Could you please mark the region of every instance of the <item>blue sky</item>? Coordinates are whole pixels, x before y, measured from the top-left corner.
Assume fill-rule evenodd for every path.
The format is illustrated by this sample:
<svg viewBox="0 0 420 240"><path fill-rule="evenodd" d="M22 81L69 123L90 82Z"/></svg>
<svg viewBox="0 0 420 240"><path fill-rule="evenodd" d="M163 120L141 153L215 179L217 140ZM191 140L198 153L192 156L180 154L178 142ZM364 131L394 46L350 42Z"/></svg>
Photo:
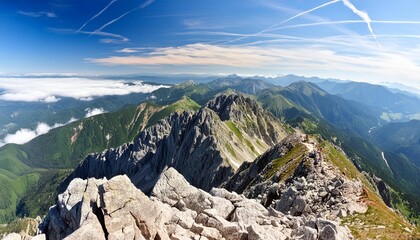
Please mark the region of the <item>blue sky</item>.
<svg viewBox="0 0 420 240"><path fill-rule="evenodd" d="M242 0L214 0L208 1L186 0L57 0L45 1L2 0L0 6L0 74L12 74L45 73L105 74L151 73L156 74L185 73L270 75L291 73L309 76L329 77L374 82L397 82L420 88L420 10L420 1L414 0L337 0L329 1L307 0L262 0L258 1Z"/></svg>

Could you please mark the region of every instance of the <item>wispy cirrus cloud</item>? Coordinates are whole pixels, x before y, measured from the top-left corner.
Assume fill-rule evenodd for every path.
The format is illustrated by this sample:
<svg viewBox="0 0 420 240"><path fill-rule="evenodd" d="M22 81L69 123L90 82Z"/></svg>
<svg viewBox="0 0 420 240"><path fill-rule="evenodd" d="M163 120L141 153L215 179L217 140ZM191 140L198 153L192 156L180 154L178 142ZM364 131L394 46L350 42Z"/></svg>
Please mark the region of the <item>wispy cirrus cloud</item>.
<svg viewBox="0 0 420 240"><path fill-rule="evenodd" d="M93 35L101 37L105 37L100 40L100 41L104 43L121 43L128 42L129 40L130 39L121 35L107 32L97 31L99 32L83 31L78 31L75 29L63 29L53 28L49 28L49 30L50 30L57 33L66 34L72 34L76 33L83 34L91 36Z"/></svg>
<svg viewBox="0 0 420 240"><path fill-rule="evenodd" d="M25 16L38 18L39 17L43 17L54 18L58 16L53 12L43 11L35 12L19 11L18 12L18 13Z"/></svg>
<svg viewBox="0 0 420 240"><path fill-rule="evenodd" d="M137 53L145 50L149 50L152 48L142 47L132 47L128 48L124 48L116 51L116 52L123 53Z"/></svg>

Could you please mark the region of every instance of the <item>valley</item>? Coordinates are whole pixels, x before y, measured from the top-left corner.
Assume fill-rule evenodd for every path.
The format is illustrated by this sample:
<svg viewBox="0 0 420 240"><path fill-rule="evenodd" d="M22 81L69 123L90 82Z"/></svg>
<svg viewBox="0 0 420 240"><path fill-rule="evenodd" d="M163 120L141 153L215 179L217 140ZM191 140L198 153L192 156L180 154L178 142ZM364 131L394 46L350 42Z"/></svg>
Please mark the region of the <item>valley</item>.
<svg viewBox="0 0 420 240"><path fill-rule="evenodd" d="M348 200L342 200L344 205L336 205L337 212L324 211L322 205L312 213L319 213L328 219L346 223L354 236L361 238L385 235L405 236L418 233L404 218L417 222L418 216L416 198L419 187L416 178L419 168L413 166L410 160L389 153L365 139L367 130L378 121L378 112L366 110L366 106L331 95L314 84L299 81L287 87L271 87L250 79L239 80L227 78L200 84L188 82L156 90L150 94L154 97L136 106L125 107L115 112L105 113L74 122L52 130L23 145L8 144L1 148L1 173L8 188L0 190L13 201L3 204L2 213L3 221L10 221L18 217L43 215L56 200L56 196L70 187L73 181L78 179L101 178L111 179L125 174L134 186L146 194L152 194L162 175L169 168L173 168L192 186L208 191L216 187L243 194L267 207L274 200L291 189L301 189L300 185L294 185L303 175L305 179L327 175L326 182L308 189L318 190L338 174L358 182L351 191L357 189L358 202L364 211L342 210ZM322 163L319 167L313 162L311 153L322 150ZM315 195L305 200L307 206L324 202ZM386 193L380 192L376 180L377 176L386 182ZM376 216L386 216L399 224L371 219ZM381 199L386 196L389 205L399 210L400 214L392 212ZM360 222L373 224L374 231L358 227ZM270 195L274 185L279 183L277 195ZM22 187L20 192L14 192L17 185ZM297 234L297 230L292 228L289 234ZM356 193L342 195L346 198ZM292 216L301 214L291 211ZM302 136L309 134L309 140ZM310 193L300 193L308 197ZM286 214L290 211L282 210Z"/></svg>

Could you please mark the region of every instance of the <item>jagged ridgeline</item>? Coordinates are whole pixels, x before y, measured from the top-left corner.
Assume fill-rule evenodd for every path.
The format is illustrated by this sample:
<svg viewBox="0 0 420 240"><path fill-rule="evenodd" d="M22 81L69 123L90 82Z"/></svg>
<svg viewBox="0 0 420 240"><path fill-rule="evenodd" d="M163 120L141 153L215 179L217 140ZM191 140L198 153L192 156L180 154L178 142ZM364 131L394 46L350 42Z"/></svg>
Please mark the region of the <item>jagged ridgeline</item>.
<svg viewBox="0 0 420 240"><path fill-rule="evenodd" d="M150 198L136 188L132 183L136 178L118 175L109 179L73 179L66 189L57 199L57 203L50 211L40 228L51 239L92 239L129 239L145 237L151 239L193 239L206 237L208 239L351 239L365 239L383 236L395 239L408 239L416 236L415 229L399 215L391 210L377 195L375 186L344 156L341 149L326 141L319 142L314 136L306 137L300 134L291 134L250 162L244 162L234 174L220 185L227 189L213 188L207 192L190 185L183 175L167 164L150 186L150 191L143 185L139 186L149 192ZM218 113L224 112L229 119L240 119L250 114L241 102L254 102L241 96L228 96L222 95L194 114L199 114L203 109L216 108ZM170 134L160 138L180 143L182 136L176 141ZM119 158L111 161L127 161L121 157L128 154L121 153ZM233 103L225 104L228 99L240 99ZM200 178L214 179L214 173ZM161 121L157 125L161 124L174 116L181 116L176 114ZM241 109L242 113L224 109ZM185 157L194 167L198 164ZM105 154L103 162L110 160ZM218 125L210 125L207 127L221 127ZM204 161L211 161L211 159L200 158ZM204 115L210 118L220 116ZM245 195L227 191L232 190ZM186 129L174 124L179 129Z"/></svg>
<svg viewBox="0 0 420 240"><path fill-rule="evenodd" d="M218 94L222 93L237 92L245 93L249 97L257 100L263 108L269 111L279 119L295 127L301 128L308 133L321 135L325 139L341 147L358 168L382 178L389 186L393 188L391 200L392 206L398 209L414 221L419 218L420 204L419 198L420 194L420 168L412 163L406 156L407 149L399 147L397 152L388 153L386 149L381 149L382 138L374 139L378 145L369 141L370 130L385 122L381 117L383 109L378 108L349 100L328 93L314 84L301 81L297 81L286 87L275 86L257 79L243 79L237 76L233 76L216 80L207 84L196 84L191 81L166 89L161 89L154 92L157 102L174 101L185 94L197 102L204 104ZM382 152L387 156L388 166L383 159ZM415 154L415 148L410 148Z"/></svg>
<svg viewBox="0 0 420 240"><path fill-rule="evenodd" d="M127 174L135 185L145 192L149 192L154 185L162 171L168 167L174 167L193 185L205 190L209 190L227 180L243 162L248 162L252 161L272 146L283 139L288 133L284 124L277 120L273 115L266 111L255 101L240 95L221 95L210 101L196 112L186 111L182 113L175 113L143 131L135 138L133 143L125 144L115 149L110 149L98 154L92 154L84 159L62 186L64 187L74 178L87 178L91 177L100 178L105 177L110 178L117 175Z"/></svg>
<svg viewBox="0 0 420 240"><path fill-rule="evenodd" d="M355 102L350 102L329 94L312 84L300 82L284 88L248 79L242 80L233 78L220 80L207 84L196 84L191 81L153 92L151 101L116 112L88 118L54 130L24 145L7 145L0 149L5 157L0 159L9 184L1 190L10 195L16 185L25 187L21 192L13 192L16 202L20 201L17 213L34 215L45 213L55 199L58 185L60 193L66 190L72 180L76 178L109 178L125 174L135 186L147 194L151 193L164 172L171 167L175 169L193 186L208 191L215 187L223 187L256 199L267 208L271 207L283 213L298 216L319 212L334 219L345 222L356 237L363 239L380 235L403 239L418 233L402 217L390 210L379 197L380 192L387 199L387 203L410 213L406 200L415 203L419 182L415 181L417 174L403 175L407 171L415 173L419 170L412 167L405 158L385 153L389 166L383 159L380 148L366 140L371 124L377 124L377 112ZM289 135L296 131L289 124L316 135L311 141L318 144L324 150L325 168L311 165L310 156L315 146L303 140L297 135ZM366 212L354 210L354 206L345 195L355 195L355 201L363 202ZM14 217L16 208L11 201L5 204L5 212L10 218ZM40 152L36 146L48 146ZM370 174L359 173L360 169L367 170ZM306 208L313 204L320 204L313 208ZM405 194L390 189L388 185ZM243 96L238 91L247 92ZM305 229L314 234L313 229ZM415 219L418 213L412 212Z"/></svg>
<svg viewBox="0 0 420 240"><path fill-rule="evenodd" d="M137 106L126 107L116 112L103 114L80 120L59 128L53 129L49 133L42 135L23 145L10 144L0 147L0 222L6 222L18 216L30 216L43 215L54 201L57 191L57 187L71 172L87 154L94 152L100 152L107 148L119 146L124 143L132 141L137 134L142 130L174 112L182 112L186 110L194 111L200 108L198 104L189 98L185 97L168 105L161 105L150 102L145 102Z"/></svg>

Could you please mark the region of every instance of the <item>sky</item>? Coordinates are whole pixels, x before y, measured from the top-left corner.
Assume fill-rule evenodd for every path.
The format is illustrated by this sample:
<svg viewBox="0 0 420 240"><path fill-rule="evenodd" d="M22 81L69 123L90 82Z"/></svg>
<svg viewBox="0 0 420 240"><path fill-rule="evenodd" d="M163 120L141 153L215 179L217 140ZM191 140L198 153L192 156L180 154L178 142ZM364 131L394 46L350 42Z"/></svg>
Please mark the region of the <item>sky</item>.
<svg viewBox="0 0 420 240"><path fill-rule="evenodd" d="M420 4L418 0L260 0L210 0L58 0L0 0L0 74L4 76L10 75L55 74L93 75L146 73L151 74L176 74L180 73L264 75L292 74L364 81L375 83L394 82L420 88Z"/></svg>

